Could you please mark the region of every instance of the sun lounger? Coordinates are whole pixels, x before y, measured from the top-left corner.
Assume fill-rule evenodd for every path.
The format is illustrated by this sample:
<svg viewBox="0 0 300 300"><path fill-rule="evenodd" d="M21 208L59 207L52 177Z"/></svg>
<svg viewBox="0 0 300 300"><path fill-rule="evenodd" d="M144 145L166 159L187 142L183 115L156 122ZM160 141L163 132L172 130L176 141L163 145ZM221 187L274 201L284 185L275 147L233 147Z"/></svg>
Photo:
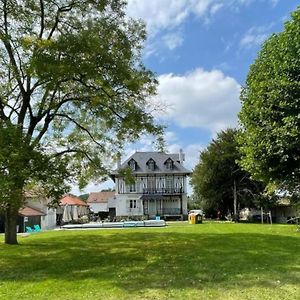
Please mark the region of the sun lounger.
<svg viewBox="0 0 300 300"><path fill-rule="evenodd" d="M37 232L41 231L40 225L34 225L34 231Z"/></svg>
<svg viewBox="0 0 300 300"><path fill-rule="evenodd" d="M33 232L33 229L31 227L27 226L26 227L26 232L28 233Z"/></svg>

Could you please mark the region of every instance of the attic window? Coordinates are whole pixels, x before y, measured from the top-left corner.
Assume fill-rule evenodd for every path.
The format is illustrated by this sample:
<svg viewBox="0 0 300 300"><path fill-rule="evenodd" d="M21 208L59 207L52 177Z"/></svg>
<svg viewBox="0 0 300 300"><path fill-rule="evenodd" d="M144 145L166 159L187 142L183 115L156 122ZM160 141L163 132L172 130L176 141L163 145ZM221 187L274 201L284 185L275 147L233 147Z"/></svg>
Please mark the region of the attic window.
<svg viewBox="0 0 300 300"><path fill-rule="evenodd" d="M155 161L152 159L151 159L147 162L148 166L148 169L152 171L154 171L155 167Z"/></svg>
<svg viewBox="0 0 300 300"><path fill-rule="evenodd" d="M136 170L136 163L133 159L131 160L130 160L128 164L129 166L132 170Z"/></svg>
<svg viewBox="0 0 300 300"><path fill-rule="evenodd" d="M166 164L166 169L171 170L173 169L173 161L170 159L168 159L165 164Z"/></svg>

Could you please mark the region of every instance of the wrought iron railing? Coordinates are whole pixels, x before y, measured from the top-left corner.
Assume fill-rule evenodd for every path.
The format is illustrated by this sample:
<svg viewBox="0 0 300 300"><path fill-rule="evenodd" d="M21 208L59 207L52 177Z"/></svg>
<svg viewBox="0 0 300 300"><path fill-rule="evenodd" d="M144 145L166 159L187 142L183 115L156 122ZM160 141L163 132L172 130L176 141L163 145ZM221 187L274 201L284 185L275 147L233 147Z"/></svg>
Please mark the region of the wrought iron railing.
<svg viewBox="0 0 300 300"><path fill-rule="evenodd" d="M143 188L143 194L159 194L163 195L168 194L183 194L183 188Z"/></svg>

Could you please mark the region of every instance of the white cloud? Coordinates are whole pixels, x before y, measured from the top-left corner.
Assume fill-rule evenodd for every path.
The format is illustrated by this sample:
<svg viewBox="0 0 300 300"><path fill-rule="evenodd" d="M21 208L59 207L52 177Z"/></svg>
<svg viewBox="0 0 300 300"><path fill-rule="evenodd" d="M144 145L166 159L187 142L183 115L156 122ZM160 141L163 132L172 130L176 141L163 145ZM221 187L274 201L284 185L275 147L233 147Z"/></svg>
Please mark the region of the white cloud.
<svg viewBox="0 0 300 300"><path fill-rule="evenodd" d="M260 45L268 38L270 30L274 25L274 23L272 23L266 26L252 27L244 34L244 35L240 41L240 48L249 48Z"/></svg>
<svg viewBox="0 0 300 300"><path fill-rule="evenodd" d="M174 50L184 42L184 36L178 32L182 30L184 22L190 17L194 17L198 18L207 26L213 22L215 13L223 9L229 9L238 12L241 7L247 6L254 2L254 0L173 0L128 0L127 10L126 12L128 16L137 19L141 19L145 22L149 36L144 53L145 57L148 57L152 55L157 55L158 50L162 45L166 46L169 50ZM274 4L277 0L259 0L262 1ZM251 37L245 37L245 39L242 43L250 42ZM261 39L262 37L256 37Z"/></svg>
<svg viewBox="0 0 300 300"><path fill-rule="evenodd" d="M240 46L243 48L249 48L254 46L261 45L263 42L268 36L267 34L254 34L246 33L243 38L242 38L240 42Z"/></svg>
<svg viewBox="0 0 300 300"><path fill-rule="evenodd" d="M213 5L212 6L210 10L211 14L213 15L218 11L225 5L221 3L217 3Z"/></svg>
<svg viewBox="0 0 300 300"><path fill-rule="evenodd" d="M183 41L183 38L181 34L177 32L176 33L172 33L168 34L163 37L163 40L166 46L171 50L175 49L176 48L181 45L182 45Z"/></svg>
<svg viewBox="0 0 300 300"><path fill-rule="evenodd" d="M167 114L161 118L171 119L182 127L200 127L210 129L213 134L222 129L235 126L237 122L237 114L240 108L239 95L240 87L234 78L226 76L220 71L216 70L210 71L206 71L202 69L197 69L194 71L182 76L171 74L166 74L159 76L159 88L158 86L159 97L167 104Z"/></svg>
<svg viewBox="0 0 300 300"><path fill-rule="evenodd" d="M188 0L190 1L182 0L128 0L127 13L130 17L139 18L145 21L150 35L154 35L159 31L167 29L168 30L179 26L190 16L195 16L205 19L211 16L224 7L235 9L237 9L242 6L247 6L254 2L253 0ZM273 5L277 4L278 0L260 0L262 1L271 3Z"/></svg>
<svg viewBox="0 0 300 300"><path fill-rule="evenodd" d="M150 35L156 34L159 30L177 26L181 24L185 19L188 15L190 11L190 5L184 0L145 0L128 0L127 12L129 16L136 18L140 18L146 22L147 28Z"/></svg>

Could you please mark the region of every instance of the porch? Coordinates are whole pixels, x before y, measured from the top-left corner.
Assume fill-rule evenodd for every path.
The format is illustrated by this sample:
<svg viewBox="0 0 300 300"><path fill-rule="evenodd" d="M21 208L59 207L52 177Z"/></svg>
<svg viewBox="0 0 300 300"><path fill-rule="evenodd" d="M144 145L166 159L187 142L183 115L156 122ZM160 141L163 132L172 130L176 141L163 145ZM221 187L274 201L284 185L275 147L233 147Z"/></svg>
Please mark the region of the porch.
<svg viewBox="0 0 300 300"><path fill-rule="evenodd" d="M182 218L183 214L183 208L182 197L180 196L173 196L153 195L143 195L141 198L143 202L143 214L151 218L151 217L156 216L161 216L162 218L169 217L173 216L174 217Z"/></svg>

